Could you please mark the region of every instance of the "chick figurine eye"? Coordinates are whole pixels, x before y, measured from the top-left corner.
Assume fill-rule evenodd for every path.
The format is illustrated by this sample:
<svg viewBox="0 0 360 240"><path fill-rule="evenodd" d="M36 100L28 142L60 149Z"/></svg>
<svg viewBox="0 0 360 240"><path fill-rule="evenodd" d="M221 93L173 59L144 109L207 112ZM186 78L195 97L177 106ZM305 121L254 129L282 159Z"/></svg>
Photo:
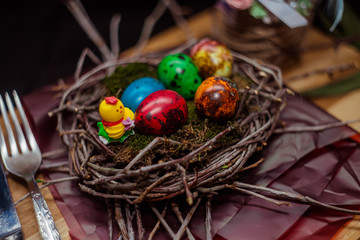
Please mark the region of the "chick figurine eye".
<svg viewBox="0 0 360 240"><path fill-rule="evenodd" d="M128 108L124 107L123 103L118 99L113 96L111 97L107 97L100 103L99 107L99 111L102 121L97 124L99 128L99 137L102 142L106 144L112 141L118 141L122 142L129 136L134 134L133 127L134 129L134 113Z"/></svg>

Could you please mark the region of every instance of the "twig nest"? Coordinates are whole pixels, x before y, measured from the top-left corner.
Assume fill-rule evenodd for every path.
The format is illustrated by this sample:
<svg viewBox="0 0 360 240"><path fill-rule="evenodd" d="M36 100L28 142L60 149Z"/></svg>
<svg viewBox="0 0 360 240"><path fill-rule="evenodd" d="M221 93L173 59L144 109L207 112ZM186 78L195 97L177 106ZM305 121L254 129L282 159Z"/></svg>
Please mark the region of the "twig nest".
<svg viewBox="0 0 360 240"><path fill-rule="evenodd" d="M145 134L165 135L173 133L183 126L187 120L188 116L188 110L186 102L184 98L179 94L171 90L160 90L151 94L143 100L137 109L135 116L135 124L137 129L141 132Z"/></svg>
<svg viewBox="0 0 360 240"><path fill-rule="evenodd" d="M159 64L158 69L158 77L160 81L164 84L166 88L177 92L186 99L193 99L197 88L201 83L202 79L199 73L198 69L194 64L190 57L185 54L181 53L167 55Z"/></svg>
<svg viewBox="0 0 360 240"><path fill-rule="evenodd" d="M234 116L238 106L239 102L239 94L236 88L232 86L227 78L223 77L215 76L217 77L210 77L203 81L197 90L195 96L195 103L197 112L202 116L218 122L227 120Z"/></svg>
<svg viewBox="0 0 360 240"><path fill-rule="evenodd" d="M226 46L219 42L214 40L204 39L192 47L190 55L194 63L198 68L201 76L205 78L213 76L220 76L229 77L232 72L232 63L233 59L230 50Z"/></svg>
<svg viewBox="0 0 360 240"><path fill-rule="evenodd" d="M185 53L189 53L191 46L179 46L181 53L171 55L160 53L138 59L136 64L131 59L115 62L119 67L114 70L114 76L106 76L106 70L114 63L97 66L91 74L85 74L63 94L58 110L58 128L63 141L69 149L72 172L81 178L80 188L92 195L125 199L129 203L139 203L143 201L164 201L186 193L186 198L191 200L196 194L206 193L207 189L216 188L221 185L231 184L237 175L241 173L251 156L261 148L271 135L286 101L278 101L285 99L285 91L282 85L281 71L277 67L254 60L235 52L231 52L233 59L232 81L239 86L249 86L245 89L237 89L224 77L210 77L203 82L196 67ZM98 104L108 93L108 85L118 92L111 84L105 84L104 78L116 83L115 75L121 83L129 79L128 67L135 73L141 72L133 66L144 66L148 67L141 76L137 75L135 79L151 75L151 70L158 74L165 86L177 90L160 90L152 93L144 99L135 112L135 135L130 137L124 142L105 145L100 141L96 129L99 119ZM195 96L195 101L186 102L184 97ZM214 121L208 121L196 115L196 109L199 114Z"/></svg>
<svg viewBox="0 0 360 240"><path fill-rule="evenodd" d="M136 80L129 85L125 90L121 98L122 103L129 108L134 112L135 112L140 103L149 95L154 92L165 89L165 86L159 81L151 77L145 77Z"/></svg>

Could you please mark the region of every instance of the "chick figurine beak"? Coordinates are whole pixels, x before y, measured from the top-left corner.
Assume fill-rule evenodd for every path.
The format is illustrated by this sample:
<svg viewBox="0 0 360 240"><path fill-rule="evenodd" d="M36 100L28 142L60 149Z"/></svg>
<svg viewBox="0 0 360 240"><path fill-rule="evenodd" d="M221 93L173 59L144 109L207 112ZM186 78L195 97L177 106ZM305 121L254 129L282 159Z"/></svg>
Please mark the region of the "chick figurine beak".
<svg viewBox="0 0 360 240"><path fill-rule="evenodd" d="M133 127L134 129L134 113L128 108L124 107L123 103L120 100L113 96L107 97L100 103L99 107L99 111L102 121L97 123L99 130L99 137L101 141L105 144L114 141L118 141L122 142L129 136L134 134Z"/></svg>

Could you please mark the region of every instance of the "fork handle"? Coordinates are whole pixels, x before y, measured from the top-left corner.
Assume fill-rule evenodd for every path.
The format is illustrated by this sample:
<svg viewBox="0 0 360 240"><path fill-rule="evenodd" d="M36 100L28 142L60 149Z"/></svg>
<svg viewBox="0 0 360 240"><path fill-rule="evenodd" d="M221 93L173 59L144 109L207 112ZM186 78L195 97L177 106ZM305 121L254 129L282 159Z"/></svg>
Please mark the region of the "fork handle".
<svg viewBox="0 0 360 240"><path fill-rule="evenodd" d="M42 238L48 240L56 240L61 239L50 211L44 199L34 178L32 176L27 182L33 202L35 212L39 227Z"/></svg>

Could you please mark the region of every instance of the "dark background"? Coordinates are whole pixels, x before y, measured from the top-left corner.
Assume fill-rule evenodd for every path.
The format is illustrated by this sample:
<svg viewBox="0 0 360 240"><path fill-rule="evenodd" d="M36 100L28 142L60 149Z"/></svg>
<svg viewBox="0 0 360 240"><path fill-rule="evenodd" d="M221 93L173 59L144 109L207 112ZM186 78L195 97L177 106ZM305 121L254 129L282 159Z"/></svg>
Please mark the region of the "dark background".
<svg viewBox="0 0 360 240"><path fill-rule="evenodd" d="M64 4L59 0L49 0L23 1L15 0L3 3L0 12L0 63L1 69L0 94L15 89L21 94L26 94L42 86L55 82L60 78L65 78L73 75L79 56L84 48L89 47L99 56L96 48L85 34ZM109 41L109 25L111 17L117 12L123 16L120 25L120 48L124 50L136 44L140 34L144 20L153 10L158 0L82 0L83 4L93 22L105 40ZM216 0L177 0L183 8L188 18L201 11L212 6ZM168 9L165 14L155 26L154 34L175 24ZM347 0L354 12L360 13L359 9L360 1L354 0ZM352 28L360 29L360 25Z"/></svg>
<svg viewBox="0 0 360 240"><path fill-rule="evenodd" d="M87 37L67 8L61 1L53 0L19 1L8 1L0 11L0 63L1 69L0 94L15 89L21 94L25 94L39 87L55 82L60 78L65 78L73 75L79 56L84 48L89 47L99 56L97 49ZM94 0L83 0L82 2L90 17L104 39L109 43L109 24L112 16L117 12L122 15L119 32L120 49L124 50L136 44L140 35L144 20L155 8L157 0L108 0L104 1ZM186 13L187 18L213 5L216 0L182 0L178 2ZM168 9L155 27L154 34L175 24Z"/></svg>

